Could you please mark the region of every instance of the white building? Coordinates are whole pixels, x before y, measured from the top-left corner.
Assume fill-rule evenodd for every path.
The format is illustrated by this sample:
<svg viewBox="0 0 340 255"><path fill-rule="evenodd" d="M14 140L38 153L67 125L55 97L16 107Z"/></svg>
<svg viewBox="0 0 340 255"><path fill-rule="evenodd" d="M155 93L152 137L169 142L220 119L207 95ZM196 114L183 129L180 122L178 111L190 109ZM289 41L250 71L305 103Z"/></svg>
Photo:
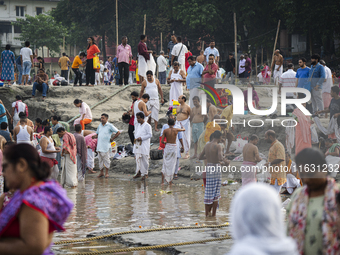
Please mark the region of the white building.
<svg viewBox="0 0 340 255"><path fill-rule="evenodd" d="M20 28L15 26L10 23L14 22L18 18L25 18L26 14L33 16L38 15L42 13L50 11L57 7L59 0L0 0L0 35L1 47L3 47L7 44L11 44L11 49L17 56L19 53L19 51L22 46L22 41L14 39L20 36Z"/></svg>

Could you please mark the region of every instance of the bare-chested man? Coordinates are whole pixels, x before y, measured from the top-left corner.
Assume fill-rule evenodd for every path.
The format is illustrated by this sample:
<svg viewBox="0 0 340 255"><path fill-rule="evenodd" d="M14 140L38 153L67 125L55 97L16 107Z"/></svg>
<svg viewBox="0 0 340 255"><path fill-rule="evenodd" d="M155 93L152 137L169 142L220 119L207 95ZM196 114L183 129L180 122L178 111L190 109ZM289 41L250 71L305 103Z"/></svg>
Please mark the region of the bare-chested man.
<svg viewBox="0 0 340 255"><path fill-rule="evenodd" d="M21 116L20 119L19 125L15 127L14 126L13 135L14 142L15 140L17 144L21 143L25 143L33 145L32 143L33 137L33 129L27 125L27 117L25 116Z"/></svg>
<svg viewBox="0 0 340 255"><path fill-rule="evenodd" d="M191 110L189 105L186 103L186 99L187 100L185 95L181 95L178 99L180 106L177 107L177 122L180 126L185 128L185 132L183 132L183 136L184 150L185 155L184 159L185 159L189 158L189 154L191 141L190 136L191 136L190 127L190 114Z"/></svg>
<svg viewBox="0 0 340 255"><path fill-rule="evenodd" d="M193 154L192 158L197 158L197 146L198 140L201 134L203 133L204 129L204 117L201 112L201 109L200 100L198 96L194 96L196 97L193 97L193 101L194 107L191 108L190 119L192 127L192 137L194 144L194 156Z"/></svg>
<svg viewBox="0 0 340 255"><path fill-rule="evenodd" d="M166 144L165 146L163 159L162 176L162 184L164 184L164 178L170 185L172 184L172 180L174 177L176 166L178 150L177 139L178 132L185 131L185 129L183 128L174 128L175 122L175 120L169 117L168 122L169 128L165 129L162 136L161 143ZM180 141L182 146L181 150L182 152L184 151L183 146L183 142L181 138ZM167 142L163 141L166 137Z"/></svg>
<svg viewBox="0 0 340 255"><path fill-rule="evenodd" d="M222 176L221 169L217 169L222 165L229 165L230 161L223 159L222 146L218 144L222 141L222 134L220 131L216 131L212 134L212 138L211 142L207 143L199 157L199 160L207 159L206 172L206 185L204 198L206 218L210 215L211 209L212 211L211 217L215 217L219 199L221 197L220 192Z"/></svg>
<svg viewBox="0 0 340 255"><path fill-rule="evenodd" d="M205 60L204 51L202 50L201 49L200 54L196 59L197 62L201 64L203 64L204 60Z"/></svg>
<svg viewBox="0 0 340 255"><path fill-rule="evenodd" d="M243 149L243 163L240 169L241 170L242 178L242 186L243 186L249 183L256 182L256 164L262 160L259 155L258 147L256 146L258 142L259 139L257 135L253 134L250 138L249 143L246 144Z"/></svg>
<svg viewBox="0 0 340 255"><path fill-rule="evenodd" d="M283 57L280 53L280 50L277 49L274 54L274 60L272 64L271 69L273 73L273 76L275 85L279 84L278 83L278 80L281 76L283 72ZM275 70L274 67L274 63L275 65Z"/></svg>
<svg viewBox="0 0 340 255"><path fill-rule="evenodd" d="M136 132L136 131L139 126L139 124L137 120L137 113L142 111L145 117L145 121L146 121L151 113L151 111L147 111L147 107L146 104L149 100L149 96L148 94L144 94L141 98L140 100L136 100L133 105L132 110L132 116L134 116L134 122L135 134Z"/></svg>
<svg viewBox="0 0 340 255"><path fill-rule="evenodd" d="M211 99L209 97L207 100L207 104L208 112L206 116L205 117L205 122L209 122L213 121L214 117L218 112L217 108L212 103Z"/></svg>

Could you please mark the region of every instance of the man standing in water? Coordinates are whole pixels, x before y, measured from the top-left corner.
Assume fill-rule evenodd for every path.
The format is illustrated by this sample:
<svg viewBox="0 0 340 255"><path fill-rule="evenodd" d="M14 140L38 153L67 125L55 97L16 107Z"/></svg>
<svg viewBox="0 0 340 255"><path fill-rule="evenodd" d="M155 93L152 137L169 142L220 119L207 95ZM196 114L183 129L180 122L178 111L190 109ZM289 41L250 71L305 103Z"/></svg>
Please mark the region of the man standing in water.
<svg viewBox="0 0 340 255"><path fill-rule="evenodd" d="M177 164L174 164L177 160L178 145L177 144L177 137L178 133L185 130L184 128L180 129L178 128L174 128L175 122L175 120L169 117L168 122L169 128L165 129L163 133L161 143L166 144L165 146L163 159L162 176L162 183L160 184L164 184L164 178L171 186L172 182L172 178L173 179ZM181 151L183 151L183 144L182 142L182 147ZM166 137L167 142L163 141Z"/></svg>
<svg viewBox="0 0 340 255"><path fill-rule="evenodd" d="M200 102L200 100L198 96L193 97L193 101L194 107L191 108L190 121L191 121L192 129L192 137L194 144L194 156L193 154L192 158L197 158L197 151L198 141L201 134L203 133L204 129L204 117L202 114Z"/></svg>
<svg viewBox="0 0 340 255"><path fill-rule="evenodd" d="M185 159L189 158L190 146L191 141L190 136L191 136L190 127L190 114L191 110L189 105L186 102L186 97L185 95L181 95L180 97L179 95L178 101L181 105L177 107L177 122L180 126L185 128L185 132L183 132L183 136L184 150L185 155L184 159Z"/></svg>
<svg viewBox="0 0 340 255"><path fill-rule="evenodd" d="M276 85L278 84L278 80L281 76L283 72L283 57L280 53L280 50L277 49L274 54L274 60L271 67L273 75L274 80L274 84ZM275 69L274 67L275 64Z"/></svg>
<svg viewBox="0 0 340 255"><path fill-rule="evenodd" d="M216 131L212 134L212 138L211 142L207 143L199 157L199 160L207 160L206 175L206 185L204 198L205 210L206 217L210 216L215 217L219 199L221 198L220 192L222 176L221 169L217 169L223 165L229 165L230 161L223 159L222 146L218 144L224 141L222 139L222 134L220 131Z"/></svg>
<svg viewBox="0 0 340 255"><path fill-rule="evenodd" d="M256 182L256 164L262 160L259 156L259 153L257 145L259 139L257 135L253 134L250 138L248 143L244 146L243 151L243 163L241 167L242 181L242 186L252 182Z"/></svg>

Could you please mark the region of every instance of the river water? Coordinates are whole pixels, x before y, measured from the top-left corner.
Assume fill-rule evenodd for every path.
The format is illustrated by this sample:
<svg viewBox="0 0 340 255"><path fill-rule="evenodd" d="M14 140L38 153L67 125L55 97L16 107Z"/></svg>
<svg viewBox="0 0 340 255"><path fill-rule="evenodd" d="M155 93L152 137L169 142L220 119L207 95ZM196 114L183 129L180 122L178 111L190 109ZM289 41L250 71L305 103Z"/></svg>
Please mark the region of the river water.
<svg viewBox="0 0 340 255"><path fill-rule="evenodd" d="M220 206L216 218L206 219L205 216L203 199L204 197L204 190L201 186L202 181L197 181L198 186L181 185L181 184L163 187L158 183L152 183L148 180L146 184L140 181L96 178L89 177L84 183L73 189L67 189L68 196L74 203L74 207L65 225L66 231L64 232L55 234L54 241L66 240L84 238L91 232L103 232L106 234L112 229L121 231L160 227L183 226L209 224L223 224L227 222L231 195L226 188L222 187L221 192ZM126 248L123 244L107 241L108 240L57 246L53 247L55 252L61 254L79 252L99 251L111 249ZM123 254L167 254L161 251L137 251Z"/></svg>

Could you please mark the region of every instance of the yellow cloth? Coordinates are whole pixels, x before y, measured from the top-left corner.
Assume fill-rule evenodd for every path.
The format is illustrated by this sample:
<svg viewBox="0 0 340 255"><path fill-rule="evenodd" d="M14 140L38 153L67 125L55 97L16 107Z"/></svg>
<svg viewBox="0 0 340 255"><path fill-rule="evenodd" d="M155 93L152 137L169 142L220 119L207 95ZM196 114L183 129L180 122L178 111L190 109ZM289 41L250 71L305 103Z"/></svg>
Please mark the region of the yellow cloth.
<svg viewBox="0 0 340 255"><path fill-rule="evenodd" d="M226 130L229 130L229 128L231 121L233 117L233 105L231 105L227 107L222 111L221 116L222 117L226 119L228 121Z"/></svg>
<svg viewBox="0 0 340 255"><path fill-rule="evenodd" d="M52 137L53 141L54 140L56 147L60 147L61 145L60 139L58 135L59 134L53 134Z"/></svg>
<svg viewBox="0 0 340 255"><path fill-rule="evenodd" d="M268 157L268 161L271 162L275 160L276 159L280 159L284 160L279 163L280 164L275 164L271 165L272 169L271 174L271 185L275 185L275 181L277 178L277 184L278 186L283 185L286 181L286 174L284 170L285 162L285 149L281 142L277 140L275 140L272 144L269 150Z"/></svg>
<svg viewBox="0 0 340 255"><path fill-rule="evenodd" d="M65 56L64 56L60 58L58 62L58 64L59 62L61 66L61 70L68 70L68 62L70 62L69 58Z"/></svg>
<svg viewBox="0 0 340 255"><path fill-rule="evenodd" d="M210 140L210 138L211 134L218 130L219 131L221 131L221 127L217 124L216 123L214 127L214 122L212 121L213 122L208 122L206 126L206 129L204 139L205 143L209 142Z"/></svg>
<svg viewBox="0 0 340 255"><path fill-rule="evenodd" d="M83 63L79 56L77 55L74 59L72 66L73 69L78 69L80 65L84 64Z"/></svg>

